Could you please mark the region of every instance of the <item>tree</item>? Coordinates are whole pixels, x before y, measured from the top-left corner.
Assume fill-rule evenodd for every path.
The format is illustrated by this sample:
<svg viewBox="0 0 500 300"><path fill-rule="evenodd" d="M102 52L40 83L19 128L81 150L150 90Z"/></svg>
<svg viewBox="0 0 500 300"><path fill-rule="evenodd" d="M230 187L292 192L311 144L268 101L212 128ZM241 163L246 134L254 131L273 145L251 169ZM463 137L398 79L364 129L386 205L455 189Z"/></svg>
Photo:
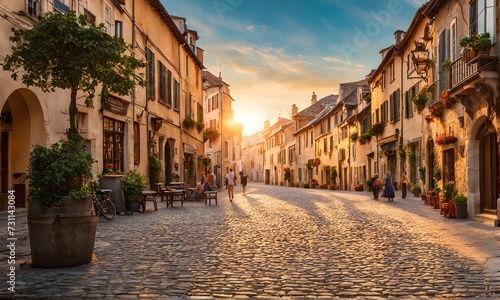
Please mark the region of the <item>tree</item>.
<svg viewBox="0 0 500 300"><path fill-rule="evenodd" d="M9 39L15 44L12 48L12 54L6 56L3 65L4 70L14 72L11 76L16 81L19 72L22 72L22 83L41 88L43 92L53 92L58 88L71 90L69 110L70 120L69 135L77 134L76 121L77 107L76 103L78 92L82 92L87 106L92 108L96 88L102 83L101 102L106 101L109 92L125 95L133 93L136 85L145 86L143 74L136 74L136 70L145 66L144 62L135 58L132 51L132 46L128 44L121 38L113 37L106 32L104 24L97 25L87 21L84 15L77 16L74 12L63 14L55 12L49 12L43 16L40 22L30 29L12 29L13 34Z"/></svg>

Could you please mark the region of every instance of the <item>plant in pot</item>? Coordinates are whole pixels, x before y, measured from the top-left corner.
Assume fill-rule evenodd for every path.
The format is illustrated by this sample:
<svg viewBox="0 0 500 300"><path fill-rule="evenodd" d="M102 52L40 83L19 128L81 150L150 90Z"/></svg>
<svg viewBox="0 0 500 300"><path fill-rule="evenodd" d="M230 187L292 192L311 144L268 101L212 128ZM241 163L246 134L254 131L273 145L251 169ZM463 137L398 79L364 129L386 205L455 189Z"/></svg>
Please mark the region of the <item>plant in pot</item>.
<svg viewBox="0 0 500 300"><path fill-rule="evenodd" d="M47 148L35 146L31 154L29 170L30 174L30 204L28 210L28 223L33 265L48 267L67 267L91 262L97 223L97 217L90 215L91 199L87 197L85 205L80 201L73 203L71 197L65 198L60 196L72 192L73 197L81 198L87 194L81 190L75 191L89 175L92 159L84 150L83 138L78 134L76 118L77 114L77 97L84 98L86 106L92 107L97 88L101 87L101 105L107 100L110 92L122 95L132 94L135 90L136 85L144 86L143 74L136 74L136 70L145 67L144 63L131 54L132 46L127 44L123 39L109 35L104 24L98 25L87 20L84 14L77 16L73 11L66 14L48 12L34 26L15 29L9 39L13 43L11 53L5 56L2 64L3 70L12 72L11 77L28 86L36 87L46 94L58 90L70 90L68 115L69 119L68 140ZM88 218L85 227L80 227L84 218ZM70 210L68 214L59 211ZM60 96L53 99L62 100Z"/></svg>
<svg viewBox="0 0 500 300"><path fill-rule="evenodd" d="M419 197L422 191L421 190L420 184L417 182L415 182L410 184L410 189L415 197Z"/></svg>
<svg viewBox="0 0 500 300"><path fill-rule="evenodd" d="M460 218L463 219L467 218L467 197L462 194L457 192L453 198L452 199L452 200L456 207L456 218Z"/></svg>
<svg viewBox="0 0 500 300"><path fill-rule="evenodd" d="M27 177L29 184L30 201L28 211L28 223L32 261L33 265L40 267L67 267L80 265L91 262L97 226L97 216L91 216L92 201L90 197L90 191L83 186L92 178L92 165L94 161L91 156L84 149L84 139L78 135L72 135L69 139L47 147L36 145L31 150Z"/></svg>
<svg viewBox="0 0 500 300"><path fill-rule="evenodd" d="M150 186L152 187L157 183L159 183L160 177L162 170L162 164L160 158L159 160L155 155L149 157L149 174Z"/></svg>
<svg viewBox="0 0 500 300"><path fill-rule="evenodd" d="M131 171L127 171L122 179L122 189L124 193L126 198L126 202L133 213L139 211L140 202L144 201L143 200L142 190L147 187L147 181L138 171L132 170Z"/></svg>

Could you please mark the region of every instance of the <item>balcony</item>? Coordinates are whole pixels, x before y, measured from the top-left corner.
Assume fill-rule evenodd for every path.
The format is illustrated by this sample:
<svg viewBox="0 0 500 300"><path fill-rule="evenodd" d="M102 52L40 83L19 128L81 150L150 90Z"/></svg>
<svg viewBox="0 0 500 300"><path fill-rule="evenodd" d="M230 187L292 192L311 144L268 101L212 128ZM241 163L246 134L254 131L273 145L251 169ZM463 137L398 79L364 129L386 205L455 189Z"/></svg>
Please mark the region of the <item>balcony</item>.
<svg viewBox="0 0 500 300"><path fill-rule="evenodd" d="M465 108L468 115L472 118L479 107L480 100L484 100L494 111L500 111L500 103L497 103L499 85L499 74L497 70L498 64L498 56L480 55L466 63L462 57L451 63L447 76L449 80L444 84L445 89L449 89L450 96L458 98Z"/></svg>

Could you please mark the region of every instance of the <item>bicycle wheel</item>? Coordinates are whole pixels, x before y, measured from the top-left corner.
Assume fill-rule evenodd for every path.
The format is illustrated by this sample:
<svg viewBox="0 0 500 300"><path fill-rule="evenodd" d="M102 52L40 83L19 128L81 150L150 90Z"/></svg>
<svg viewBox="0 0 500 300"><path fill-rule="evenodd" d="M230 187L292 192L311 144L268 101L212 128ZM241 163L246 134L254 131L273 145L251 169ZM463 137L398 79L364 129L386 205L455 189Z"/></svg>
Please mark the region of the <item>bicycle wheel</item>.
<svg viewBox="0 0 500 300"><path fill-rule="evenodd" d="M101 202L101 212L103 217L108 220L112 220L114 218L116 214L116 210L114 204L108 199L107 199Z"/></svg>

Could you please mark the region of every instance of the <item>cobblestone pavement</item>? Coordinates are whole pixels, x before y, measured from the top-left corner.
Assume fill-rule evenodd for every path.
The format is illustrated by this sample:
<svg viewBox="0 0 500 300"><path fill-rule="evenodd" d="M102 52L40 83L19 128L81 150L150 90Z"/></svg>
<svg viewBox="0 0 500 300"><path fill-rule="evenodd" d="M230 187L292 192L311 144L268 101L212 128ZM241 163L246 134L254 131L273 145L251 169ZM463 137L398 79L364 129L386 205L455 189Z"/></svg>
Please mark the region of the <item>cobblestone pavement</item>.
<svg viewBox="0 0 500 300"><path fill-rule="evenodd" d="M404 200L397 197L394 202L372 200L369 192L352 192L290 188L250 183L246 198L237 186L234 202L229 203L225 189L219 193L219 205L206 206L200 202L187 202L184 207L165 208L165 201L156 212L150 202L146 213L136 213L132 216L117 216L113 221L99 220L95 249L95 258L92 263L80 267L57 269L41 269L30 266L29 248L25 218L20 211L16 224L19 241L16 250L18 269L16 275L16 297L59 298L190 298L194 299L215 298L354 298L362 299L409 298L473 298L492 299L500 296L500 229L469 220L448 219L440 216L439 211L412 197ZM8 273L6 249L0 253L2 275ZM15 295L6 293L6 279L0 281L1 290L0 297L11 297ZM6 214L0 216L0 221L6 224ZM2 239L6 242L5 229L3 224Z"/></svg>

